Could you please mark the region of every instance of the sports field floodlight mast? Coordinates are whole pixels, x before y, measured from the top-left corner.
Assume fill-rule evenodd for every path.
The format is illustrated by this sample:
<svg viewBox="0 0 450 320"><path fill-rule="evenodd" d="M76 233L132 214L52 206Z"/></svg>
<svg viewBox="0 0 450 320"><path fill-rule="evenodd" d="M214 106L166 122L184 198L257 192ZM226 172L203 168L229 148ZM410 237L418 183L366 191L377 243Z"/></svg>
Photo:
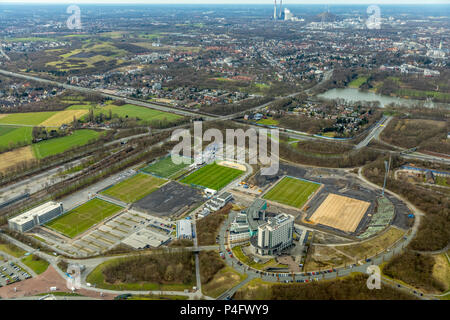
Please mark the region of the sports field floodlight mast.
<svg viewBox="0 0 450 320"><path fill-rule="evenodd" d="M391 161L391 154L389 157L389 161L385 160L384 162L385 166L385 175L383 187L382 194L382 196L384 196L385 190L387 179L389 172Z"/></svg>

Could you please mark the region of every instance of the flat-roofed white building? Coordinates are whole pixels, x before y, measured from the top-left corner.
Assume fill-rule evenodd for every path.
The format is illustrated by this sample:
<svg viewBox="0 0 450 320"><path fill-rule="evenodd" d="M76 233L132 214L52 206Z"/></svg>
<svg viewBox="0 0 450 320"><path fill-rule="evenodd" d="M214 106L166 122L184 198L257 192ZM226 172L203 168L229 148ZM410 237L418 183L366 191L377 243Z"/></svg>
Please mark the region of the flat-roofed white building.
<svg viewBox="0 0 450 320"><path fill-rule="evenodd" d="M9 229L20 232L25 232L31 229L36 226L44 224L56 217L60 215L64 212L62 203L52 202L47 202L47 203L32 209L15 217L8 220Z"/></svg>
<svg viewBox="0 0 450 320"><path fill-rule="evenodd" d="M184 219L182 220L177 221L176 225L177 227L177 238L180 239L192 239L192 224L191 220Z"/></svg>

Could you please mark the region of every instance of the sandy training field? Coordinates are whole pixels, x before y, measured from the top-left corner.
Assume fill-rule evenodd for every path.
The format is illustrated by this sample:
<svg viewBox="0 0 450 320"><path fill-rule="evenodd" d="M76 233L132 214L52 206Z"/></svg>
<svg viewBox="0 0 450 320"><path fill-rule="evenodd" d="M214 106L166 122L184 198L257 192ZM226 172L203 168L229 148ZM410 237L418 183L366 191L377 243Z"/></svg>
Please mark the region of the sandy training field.
<svg viewBox="0 0 450 320"><path fill-rule="evenodd" d="M217 162L218 165L228 167L239 170L244 171L248 170L247 169L245 165L229 161L221 161Z"/></svg>
<svg viewBox="0 0 450 320"><path fill-rule="evenodd" d="M5 171L9 168L21 162L22 162L35 159L31 146L26 146L28 147L24 147L11 151L0 154L0 172Z"/></svg>
<svg viewBox="0 0 450 320"><path fill-rule="evenodd" d="M51 117L40 124L41 126L52 127L58 127L64 124L72 123L74 116L77 120L89 112L89 110L85 109L83 110L67 110L61 111L52 116Z"/></svg>
<svg viewBox="0 0 450 320"><path fill-rule="evenodd" d="M0 119L5 117L8 115L6 114L0 114Z"/></svg>
<svg viewBox="0 0 450 320"><path fill-rule="evenodd" d="M334 194L329 194L324 201L311 217L310 221L316 224L321 224L327 226L347 232L355 232L360 222L370 205L371 203Z"/></svg>

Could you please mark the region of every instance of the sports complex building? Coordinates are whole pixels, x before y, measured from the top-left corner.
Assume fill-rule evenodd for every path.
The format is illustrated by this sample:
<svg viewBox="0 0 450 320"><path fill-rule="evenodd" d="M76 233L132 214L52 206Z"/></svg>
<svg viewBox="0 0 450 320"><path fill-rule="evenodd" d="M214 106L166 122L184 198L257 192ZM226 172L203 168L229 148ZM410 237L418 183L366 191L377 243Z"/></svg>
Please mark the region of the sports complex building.
<svg viewBox="0 0 450 320"><path fill-rule="evenodd" d="M62 203L51 202L47 202L47 203L32 209L26 212L8 220L8 224L10 229L20 232L25 232L33 228L33 227L41 225L62 214L64 212Z"/></svg>

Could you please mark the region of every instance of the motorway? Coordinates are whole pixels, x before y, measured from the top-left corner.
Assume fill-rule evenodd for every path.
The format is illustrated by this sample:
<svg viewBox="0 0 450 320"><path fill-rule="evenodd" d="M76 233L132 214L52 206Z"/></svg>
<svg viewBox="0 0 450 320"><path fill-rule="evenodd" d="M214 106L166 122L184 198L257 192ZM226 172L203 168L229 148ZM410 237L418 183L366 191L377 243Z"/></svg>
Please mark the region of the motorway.
<svg viewBox="0 0 450 320"><path fill-rule="evenodd" d="M392 119L393 118L392 116L386 117L384 114L382 117L377 123L374 127L369 133L368 136L355 146L355 149L359 150L360 149L367 146L374 138L378 138L381 133L387 126Z"/></svg>

